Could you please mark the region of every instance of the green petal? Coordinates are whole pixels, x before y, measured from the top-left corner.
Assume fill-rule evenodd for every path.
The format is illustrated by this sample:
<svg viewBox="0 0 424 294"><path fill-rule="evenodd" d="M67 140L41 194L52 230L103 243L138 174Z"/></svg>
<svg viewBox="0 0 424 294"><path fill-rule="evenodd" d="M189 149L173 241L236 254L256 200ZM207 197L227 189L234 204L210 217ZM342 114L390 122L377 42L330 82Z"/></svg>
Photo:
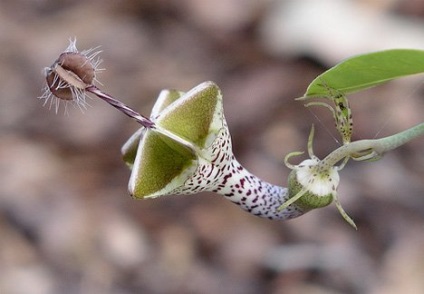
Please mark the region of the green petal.
<svg viewBox="0 0 424 294"><path fill-rule="evenodd" d="M134 163L129 183L129 190L131 195L136 198L140 198L155 197L171 193L177 187L181 186L192 174L197 166L197 162L195 154L189 149L175 141L153 130L147 130L138 147L137 154Z"/></svg>
<svg viewBox="0 0 424 294"><path fill-rule="evenodd" d="M180 91L167 89L161 91L155 103L151 113L151 118L153 119L157 117L163 110L174 102L178 99L182 97L185 93Z"/></svg>
<svg viewBox="0 0 424 294"><path fill-rule="evenodd" d="M145 131L145 127L142 127L133 134L126 142L122 147L121 150L124 162L132 169L134 162L136 156L139 143L143 136ZM175 90L170 90L162 90L159 95L156 101L152 110L151 117L153 121L165 108L181 97L185 93Z"/></svg>
<svg viewBox="0 0 424 294"><path fill-rule="evenodd" d="M212 82L205 82L194 88L172 103L162 111L156 121L156 124L162 128L167 130L202 149L216 138L218 131L222 128L223 124L222 97L219 88Z"/></svg>
<svg viewBox="0 0 424 294"><path fill-rule="evenodd" d="M134 161L136 157L137 152L139 143L144 134L146 130L145 128L141 128L135 132L126 142L122 147L121 149L122 157L125 163L131 168L133 167Z"/></svg>
<svg viewBox="0 0 424 294"><path fill-rule="evenodd" d="M157 126L151 129L136 132L123 147L124 159L132 169L129 185L129 191L133 197L140 198L155 197L171 193L177 188L182 186L192 176L198 165L198 157L208 159L209 152L207 148L216 138L219 132L225 126L222 105L222 97L219 89L213 82L205 82L186 93L173 90L166 90L162 91L152 111L152 118Z"/></svg>

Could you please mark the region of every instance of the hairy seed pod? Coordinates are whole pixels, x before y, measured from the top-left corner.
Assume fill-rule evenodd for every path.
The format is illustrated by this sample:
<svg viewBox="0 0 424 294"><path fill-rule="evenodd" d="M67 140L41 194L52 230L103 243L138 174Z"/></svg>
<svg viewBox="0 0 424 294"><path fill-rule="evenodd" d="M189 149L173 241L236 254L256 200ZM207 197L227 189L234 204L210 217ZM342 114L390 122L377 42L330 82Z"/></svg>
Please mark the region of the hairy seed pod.
<svg viewBox="0 0 424 294"><path fill-rule="evenodd" d="M87 85L91 85L95 77L95 68L91 61L87 56L77 52L65 52L60 55L57 61L59 65L66 70L71 72L77 76L81 81Z"/></svg>
<svg viewBox="0 0 424 294"><path fill-rule="evenodd" d="M75 100L75 91L84 91L85 88L92 84L95 77L95 69L88 58L84 54L73 52L66 52L61 54L50 69L46 76L47 84L52 94L56 96L57 98L65 100Z"/></svg>
<svg viewBox="0 0 424 294"><path fill-rule="evenodd" d="M45 100L46 105L50 100L50 108L53 104L57 111L61 101L67 102L71 101L81 108L86 108L85 96L86 88L94 84L98 70L98 65L102 62L97 56L100 51L95 51L92 49L80 52L77 49L75 45L76 41L73 39L68 47L58 58L51 67L45 68L46 85L43 94L40 98Z"/></svg>

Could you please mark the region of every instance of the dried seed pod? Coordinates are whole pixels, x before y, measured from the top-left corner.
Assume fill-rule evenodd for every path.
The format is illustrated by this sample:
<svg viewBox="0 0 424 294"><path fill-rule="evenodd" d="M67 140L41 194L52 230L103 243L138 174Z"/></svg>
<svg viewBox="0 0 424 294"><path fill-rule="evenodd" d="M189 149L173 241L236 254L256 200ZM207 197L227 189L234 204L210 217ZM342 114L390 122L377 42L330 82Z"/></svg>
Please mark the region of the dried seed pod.
<svg viewBox="0 0 424 294"><path fill-rule="evenodd" d="M57 62L62 68L76 75L81 81L87 85L91 85L95 78L95 68L88 56L80 53L70 52L65 52L60 55Z"/></svg>
<svg viewBox="0 0 424 294"><path fill-rule="evenodd" d="M74 102L79 108L84 109L86 108L86 94L85 89L93 84L96 80L96 73L99 71L98 66L102 61L96 56L101 52L94 49L92 49L80 52L79 53L75 45L76 41L72 39L68 47L53 64L51 67L45 68L46 85L44 89L43 94L40 98L45 100L44 105L49 104L50 109L53 105L57 112L61 101L69 102L70 101Z"/></svg>

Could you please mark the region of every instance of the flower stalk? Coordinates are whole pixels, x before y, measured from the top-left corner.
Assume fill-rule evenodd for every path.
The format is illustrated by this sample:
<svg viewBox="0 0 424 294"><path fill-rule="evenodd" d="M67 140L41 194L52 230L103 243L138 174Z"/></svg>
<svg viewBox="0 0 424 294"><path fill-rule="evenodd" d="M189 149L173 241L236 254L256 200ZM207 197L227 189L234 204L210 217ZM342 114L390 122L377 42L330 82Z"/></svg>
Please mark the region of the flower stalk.
<svg viewBox="0 0 424 294"><path fill-rule="evenodd" d="M152 121L126 105L112 96L102 91L97 87L94 85L90 85L85 88L85 92L86 91L95 95L109 104L122 112L131 118L135 120L144 127L147 128L152 128L156 125Z"/></svg>

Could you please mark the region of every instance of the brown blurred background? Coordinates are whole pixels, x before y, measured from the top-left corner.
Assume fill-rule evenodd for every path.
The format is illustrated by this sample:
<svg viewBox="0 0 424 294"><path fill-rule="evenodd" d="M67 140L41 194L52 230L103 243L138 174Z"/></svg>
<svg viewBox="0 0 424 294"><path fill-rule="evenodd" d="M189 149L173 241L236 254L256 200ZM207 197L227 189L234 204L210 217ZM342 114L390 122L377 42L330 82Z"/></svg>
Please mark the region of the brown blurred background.
<svg viewBox="0 0 424 294"><path fill-rule="evenodd" d="M325 109L307 109L293 99L302 95L314 77L341 60L355 54L395 47L424 48L424 5L423 1L331 0L322 1L202 0L110 1L1 0L0 8L0 293L120 293L232 293L236 294L265 293L424 293L424 139L418 139L373 163L350 163L341 173L339 196L344 207L357 223L359 230L355 231L342 219L334 205L286 222L264 220L249 215L217 195L207 193L194 196L169 196L154 200L134 201L127 194L128 171L120 157L120 147L137 128L137 124L101 101L90 100L91 107L84 113L70 107L68 115L49 111L38 98L43 84L42 68L50 65L67 46L69 38L76 37L79 50L101 45L104 71L99 76L103 89L148 116L158 92L165 87L187 90L205 80L214 80L224 92L224 109L233 138L234 152L242 164L260 177L276 184L285 185L288 171L281 161L288 152L306 149L307 136L312 122L317 126L315 149L320 158L338 146L331 116ZM355 121L354 139L379 137L395 133L424 120L423 75L401 80L352 96L351 102Z"/></svg>

